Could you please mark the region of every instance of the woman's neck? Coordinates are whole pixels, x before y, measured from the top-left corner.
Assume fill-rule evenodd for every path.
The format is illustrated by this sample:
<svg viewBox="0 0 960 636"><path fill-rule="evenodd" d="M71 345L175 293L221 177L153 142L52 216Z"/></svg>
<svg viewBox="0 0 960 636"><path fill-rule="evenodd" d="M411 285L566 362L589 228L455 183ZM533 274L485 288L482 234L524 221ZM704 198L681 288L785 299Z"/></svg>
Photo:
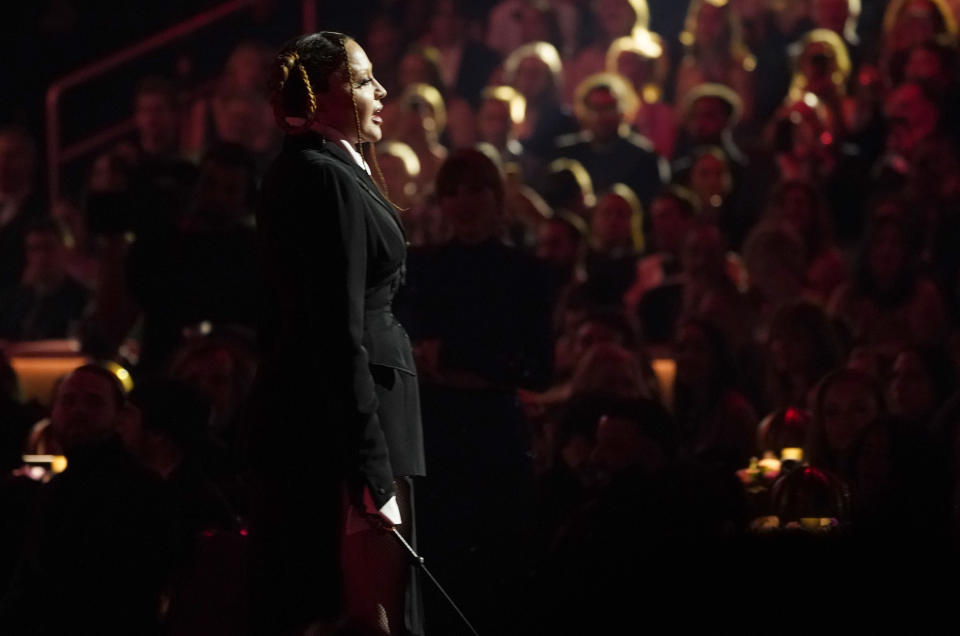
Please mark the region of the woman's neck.
<svg viewBox="0 0 960 636"><path fill-rule="evenodd" d="M327 139L333 141L345 141L353 146L357 145L355 139L352 139L339 130L321 121L315 121L311 123L310 130L319 133Z"/></svg>

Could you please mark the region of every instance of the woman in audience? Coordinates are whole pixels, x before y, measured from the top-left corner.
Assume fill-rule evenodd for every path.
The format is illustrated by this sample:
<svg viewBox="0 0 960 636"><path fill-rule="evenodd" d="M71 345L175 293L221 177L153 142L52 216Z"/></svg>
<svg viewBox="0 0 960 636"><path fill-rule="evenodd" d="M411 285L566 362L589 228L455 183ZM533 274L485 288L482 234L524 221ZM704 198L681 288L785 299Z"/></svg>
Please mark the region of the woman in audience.
<svg viewBox="0 0 960 636"><path fill-rule="evenodd" d="M880 385L870 377L860 372L848 369L839 369L828 374L817 386L813 399L813 420L805 446L804 457L811 465L829 470L847 479L852 478L856 469L855 462L856 442L867 428L878 418L886 414L886 405Z"/></svg>
<svg viewBox="0 0 960 636"><path fill-rule="evenodd" d="M701 219L706 223L719 225L729 240L734 240L734 229L731 217L733 212L729 207L733 184L730 168L726 157L722 149L718 147L706 146L694 150L686 185L699 199Z"/></svg>
<svg viewBox="0 0 960 636"><path fill-rule="evenodd" d="M272 53L268 47L256 42L246 42L237 46L230 54L212 95L208 98L197 101L191 108L182 146L187 156L200 157L206 149L220 142L236 143L244 146L260 159L268 160L277 149L278 138L271 108L267 98L267 81Z"/></svg>
<svg viewBox="0 0 960 636"><path fill-rule="evenodd" d="M891 219L874 223L870 229L862 247L855 279L851 283L839 286L829 304L830 314L845 323L857 341L876 347L890 357L905 343L922 344L934 344L944 335L945 311L942 297L934 284L919 274L916 251L909 243L910 236L903 222Z"/></svg>
<svg viewBox="0 0 960 636"><path fill-rule="evenodd" d="M835 332L823 310L812 302L798 301L779 309L773 316L765 342L767 407L771 409L800 408L812 408L814 400L812 395L818 381L828 373L839 368L843 360L840 344Z"/></svg>
<svg viewBox="0 0 960 636"><path fill-rule="evenodd" d="M676 133L676 125L672 106L663 100L664 85L669 71L669 63L667 51L660 37L649 31L647 36L638 38L629 36L619 38L612 43L607 53L606 72L620 74L628 80L639 97L639 106L631 123L635 130L652 141L658 154L665 157L672 157Z"/></svg>
<svg viewBox="0 0 960 636"><path fill-rule="evenodd" d="M554 45L542 41L525 44L512 52L504 62L503 81L514 87L524 98L526 103L523 120L519 125L519 140L526 151L542 159L552 152L555 137L577 131L577 123L571 111L563 103L561 97L563 74L562 60Z"/></svg>
<svg viewBox="0 0 960 636"><path fill-rule="evenodd" d="M646 0L600 0L596 5L596 14L599 30L592 43L583 48L565 68L566 73L565 84L568 90L567 98L572 97L572 90L589 76L602 71L605 67L607 52L614 41L622 37L632 37L638 40L653 40L648 31L649 19L649 9Z"/></svg>
<svg viewBox="0 0 960 636"><path fill-rule="evenodd" d="M752 407L737 388L738 375L732 354L720 331L707 322L694 320L680 326L674 345L674 355L677 367L672 409L682 446L691 457L702 464L720 468L731 473L746 466L751 456L756 454L756 433L757 417Z"/></svg>
<svg viewBox="0 0 960 636"><path fill-rule="evenodd" d="M833 241L832 227L822 199L816 189L806 181L788 181L780 185L773 194L767 216L791 227L802 240L804 244L807 266L804 288L813 299L825 304L837 286L846 280L846 267L843 255Z"/></svg>
<svg viewBox="0 0 960 636"><path fill-rule="evenodd" d="M752 116L754 91L752 72L756 66L756 61L743 41L740 24L731 4L725 0L693 0L689 6L681 41L685 48L685 53L677 70L674 94L676 102L680 103L691 89L703 83L717 83L729 86L738 94L743 105L743 121L749 121Z"/></svg>
<svg viewBox="0 0 960 636"><path fill-rule="evenodd" d="M937 347L914 347L903 348L894 359L892 371L887 388L891 414L904 419L909 425L925 431L931 431L933 419L939 409L956 390L956 373L949 355L944 349Z"/></svg>
<svg viewBox="0 0 960 636"><path fill-rule="evenodd" d="M392 113L384 118L387 140L401 142L409 146L416 154L420 165L420 171L417 181L418 191L424 194L433 192L433 184L440 166L447 156L447 149L442 145L440 140L446 125L447 112L443 98L439 90L428 84L415 83L407 86Z"/></svg>
<svg viewBox="0 0 960 636"><path fill-rule="evenodd" d="M590 223L591 232L589 249L585 259L585 266L588 287L592 290L598 303L616 305L635 280L637 259L643 250L643 211L636 194L626 185L618 183L613 185L609 192L601 196L591 216Z"/></svg>
<svg viewBox="0 0 960 636"><path fill-rule="evenodd" d="M826 108L835 133L842 136L852 104L846 103L846 88L851 72L851 63L847 48L841 37L832 31L824 29L816 29L809 32L795 45L794 74L787 97L787 104L803 101L812 102L814 99Z"/></svg>

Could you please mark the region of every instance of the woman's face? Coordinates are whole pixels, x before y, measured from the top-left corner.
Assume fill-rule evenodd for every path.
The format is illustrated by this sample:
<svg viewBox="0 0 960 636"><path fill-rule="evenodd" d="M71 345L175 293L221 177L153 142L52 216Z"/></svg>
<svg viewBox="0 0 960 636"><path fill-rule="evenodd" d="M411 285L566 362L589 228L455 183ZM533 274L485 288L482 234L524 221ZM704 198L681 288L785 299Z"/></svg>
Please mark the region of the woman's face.
<svg viewBox="0 0 960 636"><path fill-rule="evenodd" d="M709 48L714 47L720 44L724 35L726 18L723 8L717 7L705 1L699 9L697 16L695 32L695 38L697 43L700 47Z"/></svg>
<svg viewBox="0 0 960 636"><path fill-rule="evenodd" d="M649 80L651 76L651 62L642 56L632 52L624 52L618 56L616 61L617 67L617 71L628 80L638 93Z"/></svg>
<svg viewBox="0 0 960 636"><path fill-rule="evenodd" d="M815 345L807 330L795 325L778 325L776 329L771 329L767 343L767 348L771 366L777 373L784 374L800 373L809 375L815 356Z"/></svg>
<svg viewBox="0 0 960 636"><path fill-rule="evenodd" d="M631 33L638 20L636 13L628 0L600 0L597 9L597 16L604 31L609 39L625 36Z"/></svg>
<svg viewBox="0 0 960 636"><path fill-rule="evenodd" d="M703 205L716 207L720 205L726 194L726 168L723 162L711 154L706 154L696 160L691 170L690 179L690 187L698 196Z"/></svg>
<svg viewBox="0 0 960 636"><path fill-rule="evenodd" d="M912 351L904 351L895 359L889 390L892 411L896 414L911 418L920 418L930 414L937 405L937 399L932 380L918 355Z"/></svg>
<svg viewBox="0 0 960 636"><path fill-rule="evenodd" d="M263 54L255 48L249 47L242 47L235 50L228 59L224 74L227 81L232 88L236 90L258 93L262 93L267 81L266 67Z"/></svg>
<svg viewBox="0 0 960 636"><path fill-rule="evenodd" d="M947 83L941 59L934 51L926 48L917 48L910 52L905 69L905 77L907 81L923 83L937 87Z"/></svg>
<svg viewBox="0 0 960 636"><path fill-rule="evenodd" d="M863 429L880 414L880 407L867 385L854 379L842 378L837 380L828 388L823 400L823 411L821 415L829 448L834 451L846 451Z"/></svg>
<svg viewBox="0 0 960 636"><path fill-rule="evenodd" d="M847 21L850 15L849 8L849 0L815 0L813 4L813 17L814 21L818 27L828 29L842 35L845 29Z"/></svg>
<svg viewBox="0 0 960 636"><path fill-rule="evenodd" d="M336 129L352 142L378 142L382 137L381 101L386 97L386 89L373 77L372 65L361 46L349 38L345 45L351 78L347 78L340 72L331 75L329 90L324 93L316 93L318 113L322 122ZM356 139L359 127L360 140ZM352 78L352 86L347 82ZM354 113L354 103L356 108L356 117Z"/></svg>
<svg viewBox="0 0 960 636"><path fill-rule="evenodd" d="M915 0L906 3L897 21L896 26L898 44L904 49L930 40L936 34L937 24L936 13L938 8L929 0Z"/></svg>
<svg viewBox="0 0 960 636"><path fill-rule="evenodd" d="M657 247L661 250L675 254L679 254L683 248L683 244L693 224L691 216L673 196L661 196L654 199L651 205L651 219L653 232Z"/></svg>
<svg viewBox="0 0 960 636"><path fill-rule="evenodd" d="M869 250L868 264L871 275L877 284L882 286L892 284L903 267L904 259L903 247L901 243L899 230L894 225L888 225L876 232Z"/></svg>
<svg viewBox="0 0 960 636"><path fill-rule="evenodd" d="M513 85L516 90L529 100L535 101L549 94L553 86L553 78L552 73L548 65L535 55L530 55L520 61L514 74Z"/></svg>
<svg viewBox="0 0 960 636"><path fill-rule="evenodd" d="M491 188L479 182L463 182L458 184L455 191L441 194L440 204L444 219L448 221L456 240L466 244L478 244L495 237L499 231L501 217L495 194Z"/></svg>
<svg viewBox="0 0 960 636"><path fill-rule="evenodd" d="M619 196L615 195L606 195L599 203L593 213L591 221L593 235L600 246L610 248L627 246L632 244L631 222L632 214L632 209L629 203Z"/></svg>
<svg viewBox="0 0 960 636"><path fill-rule="evenodd" d="M485 99L481 104L477 117L477 127L481 140L491 144L498 149L506 147L513 124L510 113L510 103L497 99Z"/></svg>
<svg viewBox="0 0 960 636"><path fill-rule="evenodd" d="M680 330L674 346L674 353L677 365L677 380L688 386L697 386L709 382L711 375L714 371L709 344L706 336L697 325L687 325Z"/></svg>

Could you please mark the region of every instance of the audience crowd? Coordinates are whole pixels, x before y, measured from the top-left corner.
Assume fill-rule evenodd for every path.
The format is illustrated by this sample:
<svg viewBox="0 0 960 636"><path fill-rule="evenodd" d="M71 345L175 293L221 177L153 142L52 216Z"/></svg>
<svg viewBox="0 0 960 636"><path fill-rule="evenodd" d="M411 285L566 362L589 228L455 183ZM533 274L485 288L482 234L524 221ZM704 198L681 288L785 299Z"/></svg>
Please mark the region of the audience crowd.
<svg viewBox="0 0 960 636"><path fill-rule="evenodd" d="M639 604L682 621L673 610L745 613L767 580L821 581L827 595L835 575L864 577L893 565L899 547L943 562L960 537L960 157L958 3L945 0L689 0L412 0L383 3L358 37L388 93L375 175L400 211L410 241L406 277L394 310L414 341L430 475L416 485L419 543L432 569L484 634L599 633L602 620L636 620ZM24 400L10 362L0 364L0 577L4 633L128 633L244 634L249 509L256 490L246 461L245 402L257 371L257 181L281 142L268 100L272 48L251 40L237 45L208 91L199 95L159 75L142 78L131 101L136 134L91 158L82 191L48 202L36 130L0 123L0 339L9 357L35 341L73 340L92 361L61 379L48 400ZM425 584L428 627L435 634L461 633L455 616ZM65 456L66 468L29 459L36 455ZM290 462L310 462L310 449L290 449ZM276 422L276 439L301 422Z"/></svg>

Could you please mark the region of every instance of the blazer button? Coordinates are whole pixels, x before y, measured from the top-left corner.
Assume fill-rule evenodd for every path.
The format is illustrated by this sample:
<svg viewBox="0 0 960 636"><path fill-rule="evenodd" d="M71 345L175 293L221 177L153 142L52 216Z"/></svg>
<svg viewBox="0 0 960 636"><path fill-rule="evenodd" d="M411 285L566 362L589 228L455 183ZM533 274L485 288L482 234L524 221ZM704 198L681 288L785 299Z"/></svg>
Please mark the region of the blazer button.
<svg viewBox="0 0 960 636"><path fill-rule="evenodd" d="M379 487L378 490L379 494L383 495L386 492L384 488L383 487Z"/></svg>

